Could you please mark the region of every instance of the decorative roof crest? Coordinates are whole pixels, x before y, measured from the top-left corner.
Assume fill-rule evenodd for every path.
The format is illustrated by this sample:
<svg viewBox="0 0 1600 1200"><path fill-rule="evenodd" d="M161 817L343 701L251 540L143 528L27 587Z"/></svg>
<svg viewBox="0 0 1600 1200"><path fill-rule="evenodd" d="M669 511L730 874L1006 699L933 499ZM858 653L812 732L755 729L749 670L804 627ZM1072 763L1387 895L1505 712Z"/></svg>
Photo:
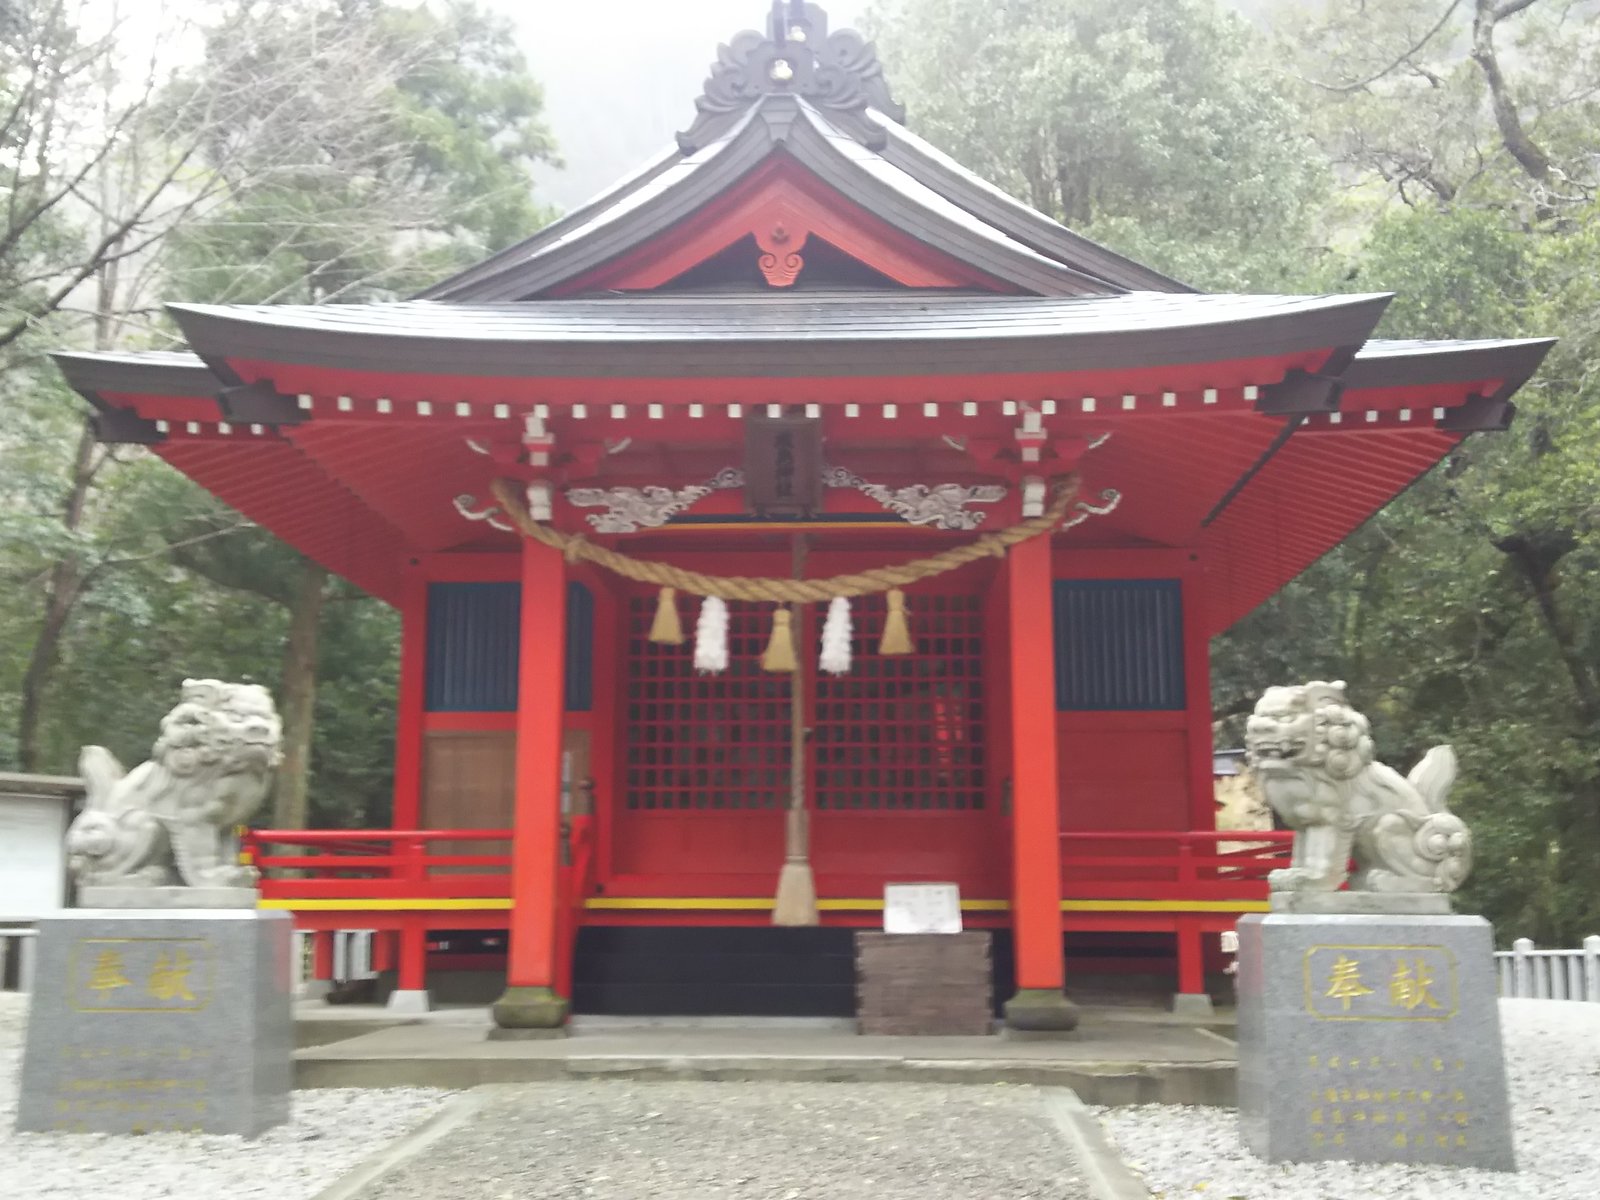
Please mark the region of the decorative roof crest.
<svg viewBox="0 0 1600 1200"><path fill-rule="evenodd" d="M874 129L862 116L869 106L902 123L905 109L893 100L873 43L848 28L829 34L827 14L819 5L803 0L773 0L767 35L745 30L717 49L717 59L696 102L697 116L690 128L677 136L680 151L689 155L715 138L763 96L776 94L800 96L832 118L844 118L851 134L865 140L873 139Z"/></svg>

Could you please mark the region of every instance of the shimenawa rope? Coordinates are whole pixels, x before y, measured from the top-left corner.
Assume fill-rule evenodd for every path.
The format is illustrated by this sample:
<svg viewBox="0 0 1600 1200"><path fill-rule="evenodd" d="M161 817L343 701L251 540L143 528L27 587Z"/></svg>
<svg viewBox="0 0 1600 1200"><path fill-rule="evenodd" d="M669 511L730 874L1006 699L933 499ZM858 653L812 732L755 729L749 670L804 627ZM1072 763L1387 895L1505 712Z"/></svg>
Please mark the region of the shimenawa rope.
<svg viewBox="0 0 1600 1200"><path fill-rule="evenodd" d="M895 590L984 558L1001 556L1013 545L1048 533L1058 527L1078 497L1079 477L1073 472L1054 482L1051 503L1043 514L925 558L824 579L807 580L707 575L658 561L636 559L577 535L550 528L529 517L512 481L495 480L491 490L505 513L524 535L562 552L569 561L588 561L634 581L706 597L740 601L813 603Z"/></svg>

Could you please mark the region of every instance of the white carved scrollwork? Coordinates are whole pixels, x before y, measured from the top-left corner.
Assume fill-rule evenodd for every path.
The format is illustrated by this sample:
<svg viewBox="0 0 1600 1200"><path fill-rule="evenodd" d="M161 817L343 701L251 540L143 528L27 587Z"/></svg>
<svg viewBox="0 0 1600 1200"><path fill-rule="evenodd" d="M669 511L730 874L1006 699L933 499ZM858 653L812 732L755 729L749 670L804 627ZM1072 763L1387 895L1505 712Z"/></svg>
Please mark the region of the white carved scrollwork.
<svg viewBox="0 0 1600 1200"><path fill-rule="evenodd" d="M1074 515L1063 521L1056 532L1070 529L1088 520L1090 516L1103 516L1113 512L1120 504L1122 496L1119 490L1108 488L1098 493L1102 503L1098 505L1084 500L1076 501L1073 506Z"/></svg>
<svg viewBox="0 0 1600 1200"><path fill-rule="evenodd" d="M459 515L470 521L479 522L486 522L493 528L512 533L517 532L512 525L500 519L500 508L494 504L488 504L480 510L476 507L478 503L475 497L468 493L455 497L453 503Z"/></svg>
<svg viewBox="0 0 1600 1200"><path fill-rule="evenodd" d="M705 483L674 489L659 486L599 488L570 488L566 493L567 501L577 507L604 507L606 512L587 514L585 519L599 533L615 534L636 532L641 528L659 527L713 491L741 487L745 483L742 470L730 467L723 469Z"/></svg>
<svg viewBox="0 0 1600 1200"><path fill-rule="evenodd" d="M1006 488L1001 485L965 485L950 483L930 486L920 484L894 488L868 482L845 468L834 467L824 470L824 484L831 488L849 488L860 491L913 525L932 525L941 529L974 530L983 522L987 514L968 510L967 505L998 502L1006 496Z"/></svg>

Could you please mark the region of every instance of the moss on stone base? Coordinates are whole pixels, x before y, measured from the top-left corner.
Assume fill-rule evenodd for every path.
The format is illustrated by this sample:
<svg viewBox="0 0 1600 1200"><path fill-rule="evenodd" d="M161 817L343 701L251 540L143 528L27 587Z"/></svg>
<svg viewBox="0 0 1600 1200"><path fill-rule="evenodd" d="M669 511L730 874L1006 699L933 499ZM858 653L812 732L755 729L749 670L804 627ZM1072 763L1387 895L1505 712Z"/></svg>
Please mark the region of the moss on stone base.
<svg viewBox="0 0 1600 1200"><path fill-rule="evenodd" d="M493 1004L491 1010L496 1025L505 1029L557 1029L565 1024L569 1009L569 1002L548 987L508 987L500 999Z"/></svg>
<svg viewBox="0 0 1600 1200"><path fill-rule="evenodd" d="M1021 989L1003 1006L1007 1028L1021 1032L1040 1033L1064 1033L1075 1029L1079 1021L1079 1010L1062 992L1052 989Z"/></svg>

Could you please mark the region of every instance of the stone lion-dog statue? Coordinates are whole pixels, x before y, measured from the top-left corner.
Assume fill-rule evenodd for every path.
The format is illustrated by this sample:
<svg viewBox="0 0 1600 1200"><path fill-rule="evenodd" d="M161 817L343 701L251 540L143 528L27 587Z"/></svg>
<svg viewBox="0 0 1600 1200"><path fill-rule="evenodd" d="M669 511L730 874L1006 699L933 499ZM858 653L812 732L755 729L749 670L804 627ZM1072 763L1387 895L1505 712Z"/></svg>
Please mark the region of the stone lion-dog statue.
<svg viewBox="0 0 1600 1200"><path fill-rule="evenodd" d="M281 760L281 724L269 693L262 686L207 680L185 680L179 703L164 717L150 759L127 773L107 748L86 746L80 755L80 771L86 786L86 806L66 834L69 866L81 886L152 888L180 885L213 888L254 888L258 877L254 868L239 865L233 831L258 809L270 791L274 772Z"/></svg>
<svg viewBox="0 0 1600 1200"><path fill-rule="evenodd" d="M1368 720L1347 702L1344 682L1312 682L1299 686L1271 687L1262 695L1247 723L1246 748L1270 807L1295 833L1290 867L1271 872L1268 883L1273 892L1335 892L1348 880L1351 892L1404 893L1450 893L1468 876L1473 858L1469 828L1447 808L1446 800L1456 775L1456 756L1449 746L1434 747L1406 777L1375 759Z"/></svg>

